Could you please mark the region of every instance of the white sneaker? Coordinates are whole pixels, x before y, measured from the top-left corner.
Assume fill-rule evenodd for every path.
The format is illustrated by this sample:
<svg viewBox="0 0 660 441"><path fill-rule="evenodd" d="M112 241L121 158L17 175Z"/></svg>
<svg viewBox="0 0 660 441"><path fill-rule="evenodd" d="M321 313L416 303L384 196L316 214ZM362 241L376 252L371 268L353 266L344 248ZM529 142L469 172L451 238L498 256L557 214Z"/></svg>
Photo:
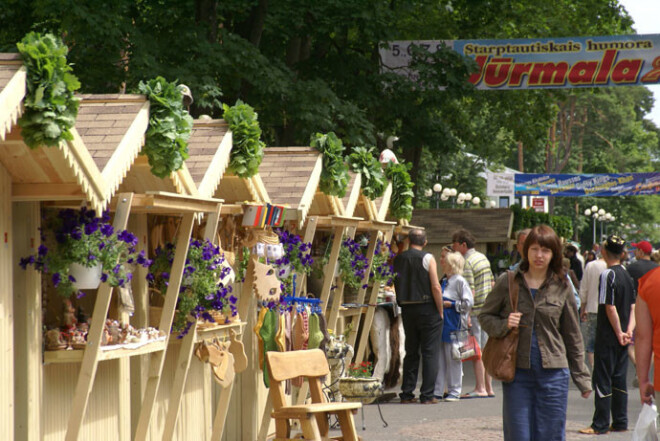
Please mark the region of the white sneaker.
<svg viewBox="0 0 660 441"><path fill-rule="evenodd" d="M459 401L459 397L458 397L454 395L446 395L448 396L444 398L445 403L446 402L454 402Z"/></svg>

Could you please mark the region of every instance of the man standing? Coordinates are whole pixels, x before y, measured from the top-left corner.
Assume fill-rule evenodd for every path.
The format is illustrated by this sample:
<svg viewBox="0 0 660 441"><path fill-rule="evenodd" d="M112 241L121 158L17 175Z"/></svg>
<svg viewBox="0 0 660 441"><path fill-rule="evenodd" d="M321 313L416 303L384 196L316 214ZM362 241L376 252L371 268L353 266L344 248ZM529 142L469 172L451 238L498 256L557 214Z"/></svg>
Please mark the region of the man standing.
<svg viewBox="0 0 660 441"><path fill-rule="evenodd" d="M403 366L402 393L400 393L401 403L417 402L414 393L416 386L419 366L420 350L422 361L422 381L419 400L422 404L434 404L438 402L434 395L434 388L439 365L443 316L442 290L438 278L436 262L432 254L422 251L427 244L425 231L413 228L408 235L409 249L394 258L394 270L397 275L395 282L397 302L400 306L405 336L405 356Z"/></svg>
<svg viewBox="0 0 660 441"><path fill-rule="evenodd" d="M627 393L626 376L628 357L627 346L630 342L635 325L635 293L633 280L621 264L625 240L612 234L607 239L603 247L602 253L608 267L601 275L600 280L598 312L594 359L593 379L595 402L595 410L591 426L578 432L585 434L603 434L609 431L627 431ZM610 412L612 416L612 424L610 427Z"/></svg>
<svg viewBox="0 0 660 441"><path fill-rule="evenodd" d="M565 257L569 258L570 262L570 269L573 270L579 282L582 280L583 273L582 264L577 256L578 250L576 246L572 244L567 244L565 251Z"/></svg>
<svg viewBox="0 0 660 441"><path fill-rule="evenodd" d="M474 300L474 305L470 313L471 331L481 348L485 346L488 336L481 328L478 318L479 313L487 296L493 287L494 280L489 261L485 255L474 249L476 241L473 235L465 229L461 229L454 232L452 236L452 249L461 253L465 259L464 277L472 289ZM473 361L475 376L475 389L471 392L465 394L460 398L469 398L490 397L494 396L491 378L486 372L481 359Z"/></svg>
<svg viewBox="0 0 660 441"><path fill-rule="evenodd" d="M582 330L585 348L590 366L593 370L594 362L594 353L598 306L600 276L607 268L607 262L601 257L587 265L584 272L583 279L580 286L580 291L581 303L580 314L582 325Z"/></svg>

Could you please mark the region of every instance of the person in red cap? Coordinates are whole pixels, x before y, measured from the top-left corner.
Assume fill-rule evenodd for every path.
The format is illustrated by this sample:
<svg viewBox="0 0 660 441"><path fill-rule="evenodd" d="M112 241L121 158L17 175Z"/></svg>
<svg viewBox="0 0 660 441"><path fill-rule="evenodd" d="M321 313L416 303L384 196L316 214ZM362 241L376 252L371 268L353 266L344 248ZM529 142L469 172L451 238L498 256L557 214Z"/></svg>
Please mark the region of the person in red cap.
<svg viewBox="0 0 660 441"><path fill-rule="evenodd" d="M627 269L635 283L635 288L637 291L639 279L652 269L658 267L658 264L650 259L651 255L653 251L652 246L648 241L641 241L636 243L634 242L630 245L635 248L634 254L635 254L636 261L630 264Z"/></svg>

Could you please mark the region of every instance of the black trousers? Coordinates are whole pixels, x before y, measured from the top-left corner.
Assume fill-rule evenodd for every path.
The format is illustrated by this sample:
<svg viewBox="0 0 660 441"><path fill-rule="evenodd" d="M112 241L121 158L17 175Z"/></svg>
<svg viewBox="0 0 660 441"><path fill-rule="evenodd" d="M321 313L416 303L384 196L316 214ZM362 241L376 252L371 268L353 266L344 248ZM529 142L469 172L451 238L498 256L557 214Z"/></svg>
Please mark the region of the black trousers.
<svg viewBox="0 0 660 441"><path fill-rule="evenodd" d="M408 400L414 398L418 375L420 354L422 359L422 384L420 390L420 401L424 402L434 398L434 388L439 366L439 356L441 348L441 337L443 320L434 303L426 303L424 304L402 305L402 318L405 335L405 347L406 353L403 364L402 392L400 394L401 400Z"/></svg>
<svg viewBox="0 0 660 441"><path fill-rule="evenodd" d="M596 341L594 356L594 366L592 379L593 383L595 406L592 427L595 431L602 432L609 430L610 424L610 412L612 417L612 428L617 429L627 429L628 424L627 411L627 391L626 378L628 362L628 356L627 347L617 345L600 345Z"/></svg>

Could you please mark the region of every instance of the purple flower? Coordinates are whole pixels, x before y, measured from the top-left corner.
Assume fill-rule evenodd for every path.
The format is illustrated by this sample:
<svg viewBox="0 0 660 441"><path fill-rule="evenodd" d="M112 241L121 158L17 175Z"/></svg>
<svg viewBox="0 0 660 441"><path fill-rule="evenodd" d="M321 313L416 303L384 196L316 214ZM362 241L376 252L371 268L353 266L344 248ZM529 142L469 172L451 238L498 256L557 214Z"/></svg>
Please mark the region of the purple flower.
<svg viewBox="0 0 660 441"><path fill-rule="evenodd" d="M38 248L38 256L42 257L46 255L48 251L48 249L45 245L41 244Z"/></svg>
<svg viewBox="0 0 660 441"><path fill-rule="evenodd" d="M112 270L114 274L118 274L120 272L121 268L121 264L117 264L113 269L114 270Z"/></svg>
<svg viewBox="0 0 660 441"><path fill-rule="evenodd" d="M106 282L108 279L108 274L104 273L103 273L100 278L101 282Z"/></svg>
<svg viewBox="0 0 660 441"><path fill-rule="evenodd" d="M100 226L100 230L102 234L106 237L107 237L111 236L114 232L114 229L112 225L108 224L103 224Z"/></svg>
<svg viewBox="0 0 660 441"><path fill-rule="evenodd" d="M19 264L20 267L24 270L28 269L27 268L27 265L32 264L34 264L35 260L34 256L30 256L26 258L21 258Z"/></svg>
<svg viewBox="0 0 660 441"><path fill-rule="evenodd" d="M138 241L137 237L133 234L126 230L122 230L118 235L118 239L124 242L129 245L133 246L137 245Z"/></svg>
<svg viewBox="0 0 660 441"><path fill-rule="evenodd" d="M78 291L76 295L76 298L79 299L85 296L85 293L82 291Z"/></svg>
<svg viewBox="0 0 660 441"><path fill-rule="evenodd" d="M162 272L161 274L161 278L164 279L169 279L170 275L168 272Z"/></svg>
<svg viewBox="0 0 660 441"><path fill-rule="evenodd" d="M52 278L52 282L56 288L60 283L61 281L61 277L60 273L53 273Z"/></svg>
<svg viewBox="0 0 660 441"><path fill-rule="evenodd" d="M153 274L152 273L148 273L146 277L146 278L149 282L153 282L155 278Z"/></svg>
<svg viewBox="0 0 660 441"><path fill-rule="evenodd" d="M85 225L84 230L86 235L91 235L97 231L99 227L98 225L98 221L94 221Z"/></svg>
<svg viewBox="0 0 660 441"><path fill-rule="evenodd" d="M98 247L99 251L103 250L105 248L106 244L105 242L100 242L102 243L99 243Z"/></svg>
<svg viewBox="0 0 660 441"><path fill-rule="evenodd" d="M77 240L83 239L82 238L82 232L78 229L74 230L73 230L70 235L72 239Z"/></svg>
<svg viewBox="0 0 660 441"><path fill-rule="evenodd" d="M76 281L76 280L72 275L68 275L68 279L71 283L75 283Z"/></svg>

